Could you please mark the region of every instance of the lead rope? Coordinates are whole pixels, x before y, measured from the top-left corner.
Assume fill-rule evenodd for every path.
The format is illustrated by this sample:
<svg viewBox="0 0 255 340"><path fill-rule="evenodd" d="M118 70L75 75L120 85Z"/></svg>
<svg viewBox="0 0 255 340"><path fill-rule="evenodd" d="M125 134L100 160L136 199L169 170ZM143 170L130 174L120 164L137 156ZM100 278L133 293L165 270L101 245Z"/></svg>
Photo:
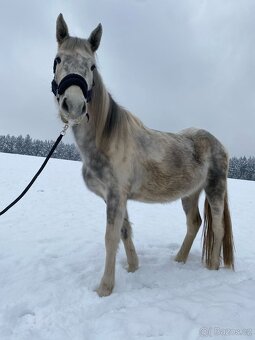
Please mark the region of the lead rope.
<svg viewBox="0 0 255 340"><path fill-rule="evenodd" d="M0 216L4 214L12 207L21 200L21 199L28 191L41 173L49 160L60 142L65 134L69 126L70 125L66 124L61 132L59 136L55 142L46 158L40 168L27 186L19 196L10 204L3 210L0 212Z"/></svg>

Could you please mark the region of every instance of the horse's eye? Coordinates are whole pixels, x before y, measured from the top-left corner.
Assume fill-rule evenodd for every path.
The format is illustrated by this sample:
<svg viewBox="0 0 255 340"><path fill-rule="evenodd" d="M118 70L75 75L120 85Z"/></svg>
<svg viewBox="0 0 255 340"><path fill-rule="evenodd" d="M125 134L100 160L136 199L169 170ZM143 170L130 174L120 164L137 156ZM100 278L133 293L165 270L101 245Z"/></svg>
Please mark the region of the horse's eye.
<svg viewBox="0 0 255 340"><path fill-rule="evenodd" d="M60 57L56 57L54 60L53 71L54 74L56 71L57 64L61 63L61 58Z"/></svg>

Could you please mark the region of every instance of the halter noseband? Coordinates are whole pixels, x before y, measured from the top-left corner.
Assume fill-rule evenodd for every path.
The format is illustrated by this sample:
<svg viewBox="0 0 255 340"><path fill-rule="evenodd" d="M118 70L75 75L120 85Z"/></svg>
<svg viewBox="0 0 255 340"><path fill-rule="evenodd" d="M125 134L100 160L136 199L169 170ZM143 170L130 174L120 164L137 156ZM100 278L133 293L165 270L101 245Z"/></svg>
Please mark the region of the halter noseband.
<svg viewBox="0 0 255 340"><path fill-rule="evenodd" d="M87 102L91 101L92 90L88 90L87 82L86 82L85 78L84 78L78 74L76 74L72 73L67 75L60 81L59 86L57 83L54 78L52 81L52 91L57 98L58 99L60 95L62 95L66 90L68 88L71 86L75 85L80 87Z"/></svg>
<svg viewBox="0 0 255 340"><path fill-rule="evenodd" d="M68 88L71 86L75 85L80 87L87 102L90 102L91 100L92 93L92 89L88 90L88 85L85 79L85 78L78 74L72 73L67 75L61 80L59 84L56 82L55 77L52 81L51 85L53 94L56 96L57 100L59 100L59 96L63 94L66 90ZM53 72L55 75L57 64L61 62L60 56L54 59ZM91 68L92 72L94 70L96 66L92 64ZM93 84L94 86L94 81Z"/></svg>

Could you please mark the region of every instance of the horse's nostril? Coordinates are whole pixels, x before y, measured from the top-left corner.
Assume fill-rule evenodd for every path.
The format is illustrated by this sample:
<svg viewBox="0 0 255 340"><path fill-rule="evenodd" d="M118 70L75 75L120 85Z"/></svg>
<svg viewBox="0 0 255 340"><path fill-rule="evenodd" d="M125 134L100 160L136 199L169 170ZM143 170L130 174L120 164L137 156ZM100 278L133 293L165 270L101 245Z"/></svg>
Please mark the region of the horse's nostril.
<svg viewBox="0 0 255 340"><path fill-rule="evenodd" d="M69 108L67 102L67 98L64 98L62 104L63 111L64 109L67 113L69 110Z"/></svg>
<svg viewBox="0 0 255 340"><path fill-rule="evenodd" d="M77 100L77 98L70 98L67 96L65 96L62 101L61 103L61 107L62 111L69 115L78 116L86 113L87 109L86 106L86 102L83 100Z"/></svg>

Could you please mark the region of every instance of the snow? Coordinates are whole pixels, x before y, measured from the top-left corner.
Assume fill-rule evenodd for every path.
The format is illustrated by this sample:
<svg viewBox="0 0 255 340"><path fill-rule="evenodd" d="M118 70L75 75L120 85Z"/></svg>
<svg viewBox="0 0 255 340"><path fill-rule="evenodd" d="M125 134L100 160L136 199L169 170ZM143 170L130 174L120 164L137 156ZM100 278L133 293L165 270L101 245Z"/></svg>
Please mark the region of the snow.
<svg viewBox="0 0 255 340"><path fill-rule="evenodd" d="M95 292L103 271L104 261L105 203L87 190L83 183L81 175L81 163L52 159L41 176L21 202L0 218L0 340L137 340L202 339L208 337L219 339L247 339L255 336L255 234L254 230L255 212L254 206L255 182L229 180L229 195L233 224L236 252L236 272L222 268L218 271L208 271L201 263L201 233L197 236L186 264L176 263L173 259L185 235L185 217L179 201L165 205L148 205L129 201L129 212L134 232L134 241L140 261L140 269L134 273L127 273L124 246L120 244L116 266L116 285L112 295L106 298L99 298ZM0 153L0 166L1 210L20 193L42 163L44 159ZM203 204L201 196L201 209Z"/></svg>

